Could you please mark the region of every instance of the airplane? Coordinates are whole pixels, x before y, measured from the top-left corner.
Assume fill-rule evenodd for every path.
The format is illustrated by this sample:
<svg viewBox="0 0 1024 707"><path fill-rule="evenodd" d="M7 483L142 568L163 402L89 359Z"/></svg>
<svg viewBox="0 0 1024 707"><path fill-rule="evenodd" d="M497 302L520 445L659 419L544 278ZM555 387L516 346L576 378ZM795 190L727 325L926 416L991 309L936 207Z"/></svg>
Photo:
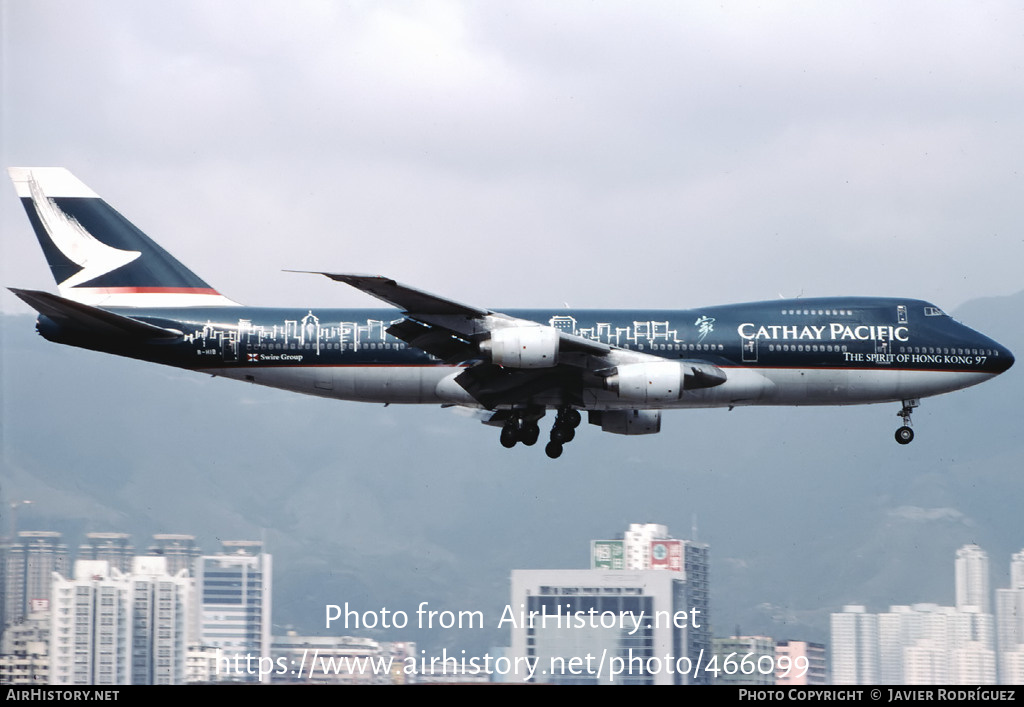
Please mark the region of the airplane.
<svg viewBox="0 0 1024 707"><path fill-rule="evenodd" d="M588 422L616 435L658 434L664 409L901 403L896 441L905 445L913 441L912 414L920 399L972 386L1004 373L1015 361L1008 348L954 320L931 303L913 298L837 297L785 299L682 310L524 310L501 312L462 303L375 275L316 272L384 301L388 309L263 308L239 305L208 285L63 168L9 168L9 172L60 291L10 290L38 312L37 332L50 341L317 396L389 404L431 404L471 408L488 424L499 427L502 446L534 445L540 437L539 421L551 409L555 416L545 453L558 459L587 412Z"/></svg>

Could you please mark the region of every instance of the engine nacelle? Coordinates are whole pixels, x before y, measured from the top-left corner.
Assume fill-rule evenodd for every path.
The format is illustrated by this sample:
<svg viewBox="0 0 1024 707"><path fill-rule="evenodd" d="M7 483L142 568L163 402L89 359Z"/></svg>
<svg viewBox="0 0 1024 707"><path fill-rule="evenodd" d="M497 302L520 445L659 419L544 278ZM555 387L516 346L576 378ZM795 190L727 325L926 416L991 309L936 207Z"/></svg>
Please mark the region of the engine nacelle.
<svg viewBox="0 0 1024 707"><path fill-rule="evenodd" d="M491 332L490 338L480 343L480 350L491 358L492 362L499 365L514 368L547 368L557 365L559 345L559 332L551 326L520 326L497 329Z"/></svg>
<svg viewBox="0 0 1024 707"><path fill-rule="evenodd" d="M725 372L713 365L707 363L691 361L649 361L618 366L613 374L605 379L605 388L617 393L620 399L645 403L665 403L681 399L684 390L711 387L724 383L727 378Z"/></svg>
<svg viewBox="0 0 1024 707"><path fill-rule="evenodd" d="M633 435L654 434L660 432L661 420L661 411L655 410L617 410L613 411L592 411L588 413L588 420L591 424L600 425L602 431L622 435Z"/></svg>
<svg viewBox="0 0 1024 707"><path fill-rule="evenodd" d="M685 384L684 380L685 376L683 367L678 363L669 361L635 363L618 366L614 374L605 379L605 387L609 390L616 392L621 399L646 403L668 402L678 400L682 397Z"/></svg>

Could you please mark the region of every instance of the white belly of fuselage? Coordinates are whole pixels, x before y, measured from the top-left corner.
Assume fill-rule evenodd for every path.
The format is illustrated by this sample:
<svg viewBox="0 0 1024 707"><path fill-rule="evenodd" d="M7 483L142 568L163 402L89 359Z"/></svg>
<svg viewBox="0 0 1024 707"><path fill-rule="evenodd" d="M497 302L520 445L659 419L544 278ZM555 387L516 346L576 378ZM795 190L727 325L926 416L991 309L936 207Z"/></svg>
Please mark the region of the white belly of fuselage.
<svg viewBox="0 0 1024 707"><path fill-rule="evenodd" d="M971 386L990 378L991 374L975 372L906 370L891 368L875 370L855 369L774 369L738 367L725 369L729 378L724 384L710 388L685 391L681 400L651 404L618 398L612 391L589 389L584 392L584 407L592 410L699 408L752 405L836 405L877 403L927 397ZM462 370L452 366L378 366L291 366L203 369L207 373L301 393L352 401L403 404L451 404L474 405L474 401L451 380L441 383ZM560 401L536 399L534 403L558 406Z"/></svg>

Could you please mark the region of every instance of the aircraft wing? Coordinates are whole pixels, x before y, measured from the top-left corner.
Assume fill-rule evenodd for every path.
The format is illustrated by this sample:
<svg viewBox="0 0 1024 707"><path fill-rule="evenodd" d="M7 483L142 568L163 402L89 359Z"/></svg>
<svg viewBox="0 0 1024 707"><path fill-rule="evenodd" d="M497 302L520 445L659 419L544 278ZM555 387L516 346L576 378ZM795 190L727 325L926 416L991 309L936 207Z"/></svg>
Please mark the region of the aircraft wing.
<svg viewBox="0 0 1024 707"><path fill-rule="evenodd" d="M381 276L319 272L313 274L321 274L333 280L346 283L394 306L406 312L414 312L422 314L453 315L461 315L471 317L482 317L493 313L488 310L477 308L434 295L399 283L392 279Z"/></svg>
<svg viewBox="0 0 1024 707"><path fill-rule="evenodd" d="M475 402L487 408L522 405L536 400L557 399L563 404L584 406L587 389L607 389L618 385L622 365L632 364L661 366L660 373L631 367L636 377L668 376L667 388L680 395L682 388L712 387L725 381L726 373L711 363L699 360L670 362L660 357L620 348L574 335L539 323L460 303L378 276L330 273L318 273L350 285L401 309L407 317L388 328L387 333L448 363L469 364L454 380Z"/></svg>
<svg viewBox="0 0 1024 707"><path fill-rule="evenodd" d="M463 361L474 356L477 344L495 330L522 326L537 327L538 323L509 316L489 310L468 305L399 283L392 279L380 276L319 272L330 279L348 284L402 310L410 318L390 327L388 333L445 361ZM580 353L600 356L607 355L614 347L558 330L559 350L566 353Z"/></svg>

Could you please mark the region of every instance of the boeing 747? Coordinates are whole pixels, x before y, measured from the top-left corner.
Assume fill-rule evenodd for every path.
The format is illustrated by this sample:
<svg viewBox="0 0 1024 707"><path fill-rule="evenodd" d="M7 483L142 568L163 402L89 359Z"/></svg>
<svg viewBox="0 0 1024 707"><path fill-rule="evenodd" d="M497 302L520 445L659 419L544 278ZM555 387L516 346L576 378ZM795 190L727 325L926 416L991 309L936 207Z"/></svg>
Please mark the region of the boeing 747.
<svg viewBox="0 0 1024 707"><path fill-rule="evenodd" d="M165 251L64 168L10 168L10 174L55 279L59 294L12 288L14 293L38 312L37 331L51 341L312 395L364 402L463 406L479 410L487 424L498 426L503 446L534 445L540 437L540 421L550 409L555 415L545 453L558 458L586 414L589 422L612 434L637 435L659 433L664 409L900 403L897 443L912 441L911 413L921 399L978 384L1006 371L1015 360L1008 348L952 319L935 305L912 298L838 297L780 300L676 310L530 310L499 312L447 299L380 276L324 272L320 274L359 289L390 306L383 309L272 308L242 306L222 295Z"/></svg>

